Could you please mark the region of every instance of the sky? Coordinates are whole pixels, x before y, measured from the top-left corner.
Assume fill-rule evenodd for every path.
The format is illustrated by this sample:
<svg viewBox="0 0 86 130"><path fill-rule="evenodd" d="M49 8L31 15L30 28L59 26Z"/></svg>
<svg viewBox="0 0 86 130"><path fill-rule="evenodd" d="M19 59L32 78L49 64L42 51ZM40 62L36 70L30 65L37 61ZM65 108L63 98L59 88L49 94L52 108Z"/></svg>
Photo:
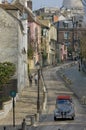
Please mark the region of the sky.
<svg viewBox="0 0 86 130"><path fill-rule="evenodd" d="M61 7L63 0L32 0L33 4L33 10L34 10L44 7ZM13 0L8 0L9 2Z"/></svg>
<svg viewBox="0 0 86 130"><path fill-rule="evenodd" d="M33 10L34 10L44 7L61 7L63 0L32 0L33 4Z"/></svg>

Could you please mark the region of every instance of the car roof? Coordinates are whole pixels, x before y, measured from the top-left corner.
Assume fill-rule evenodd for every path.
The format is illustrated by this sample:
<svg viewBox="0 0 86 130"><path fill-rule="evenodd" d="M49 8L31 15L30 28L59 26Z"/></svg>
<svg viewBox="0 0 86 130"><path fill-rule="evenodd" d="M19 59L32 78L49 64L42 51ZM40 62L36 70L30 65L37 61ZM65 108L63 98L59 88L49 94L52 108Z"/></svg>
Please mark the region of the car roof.
<svg viewBox="0 0 86 130"><path fill-rule="evenodd" d="M68 95L61 95L56 97L58 98L56 99L62 100L60 99L70 100L72 98Z"/></svg>

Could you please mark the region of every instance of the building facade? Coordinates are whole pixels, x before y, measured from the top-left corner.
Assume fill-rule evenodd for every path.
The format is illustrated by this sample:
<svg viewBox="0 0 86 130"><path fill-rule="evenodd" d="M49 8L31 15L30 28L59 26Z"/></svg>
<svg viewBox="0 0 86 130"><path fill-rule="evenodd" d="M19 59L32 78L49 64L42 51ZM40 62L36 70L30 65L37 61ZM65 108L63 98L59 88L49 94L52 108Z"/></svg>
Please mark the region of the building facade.
<svg viewBox="0 0 86 130"><path fill-rule="evenodd" d="M12 4L0 4L0 22L0 30L1 28L0 35L1 39L0 40L0 47L1 45L0 51L2 54L0 56L0 61L3 62L8 61L14 63L16 66L16 72L14 77L12 78L16 79L16 82L17 92L20 92L24 87L29 85L28 78L28 70L27 66L28 62L27 51L27 46L28 48L27 42L28 38L27 37L27 18L24 17L24 12L20 12L25 8L25 12L29 15L29 13L31 18L32 16L32 15L31 11L24 7L27 6L27 2L26 4L25 2L25 6L21 4L22 3L17 3L15 7L15 2Z"/></svg>
<svg viewBox="0 0 86 130"><path fill-rule="evenodd" d="M36 62L39 61L40 61L41 64L41 58L40 51L41 37L41 25L35 21L31 22L28 23L29 31L29 38L28 45L30 45L30 43L33 49L33 55L32 59L29 59L29 63L31 70L33 68L34 70Z"/></svg>
<svg viewBox="0 0 86 130"><path fill-rule="evenodd" d="M19 62L22 62L23 58L22 60L23 56L21 52L22 48L21 46L20 48L21 43L23 43L23 31L22 29L24 28L21 28L20 24L17 19L14 18L10 15L4 10L1 7L0 9L0 31L1 29L0 34L0 50L1 54L0 57L0 61L3 62L8 61L14 63L16 66L16 72L14 78L15 80L16 78L16 85L18 85L17 91L20 91L24 85L24 79L22 79L24 75L24 71L23 70L22 68L24 68L24 64L21 64L21 67ZM20 75L19 68L21 68L22 70L21 78L19 75ZM21 79L22 83L19 83ZM19 81L18 79L19 77Z"/></svg>

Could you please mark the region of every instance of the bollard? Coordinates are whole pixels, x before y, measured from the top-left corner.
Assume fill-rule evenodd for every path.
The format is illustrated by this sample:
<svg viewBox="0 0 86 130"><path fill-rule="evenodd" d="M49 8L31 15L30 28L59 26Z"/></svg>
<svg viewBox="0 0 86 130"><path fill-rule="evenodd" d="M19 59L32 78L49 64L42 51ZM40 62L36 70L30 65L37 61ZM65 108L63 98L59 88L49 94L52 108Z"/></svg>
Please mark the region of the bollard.
<svg viewBox="0 0 86 130"><path fill-rule="evenodd" d="M6 126L2 127L5 129L3 130L6 130Z"/></svg>
<svg viewBox="0 0 86 130"><path fill-rule="evenodd" d="M82 104L85 105L86 103L86 97L84 95L82 98Z"/></svg>
<svg viewBox="0 0 86 130"><path fill-rule="evenodd" d="M34 125L35 120L34 122L34 116L31 116L31 125Z"/></svg>
<svg viewBox="0 0 86 130"><path fill-rule="evenodd" d="M26 130L26 124L25 119L23 119L22 126L22 130Z"/></svg>
<svg viewBox="0 0 86 130"><path fill-rule="evenodd" d="M35 113L35 121L37 121L37 113Z"/></svg>

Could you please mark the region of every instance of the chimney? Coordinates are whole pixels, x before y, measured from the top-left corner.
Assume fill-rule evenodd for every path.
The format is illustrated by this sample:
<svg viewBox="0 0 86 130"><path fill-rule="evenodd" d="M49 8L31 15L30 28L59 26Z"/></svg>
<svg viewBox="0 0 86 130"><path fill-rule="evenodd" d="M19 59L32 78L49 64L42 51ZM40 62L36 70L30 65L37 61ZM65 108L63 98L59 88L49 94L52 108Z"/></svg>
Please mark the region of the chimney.
<svg viewBox="0 0 86 130"><path fill-rule="evenodd" d="M29 7L32 11L32 0L28 0L27 3L27 7Z"/></svg>

